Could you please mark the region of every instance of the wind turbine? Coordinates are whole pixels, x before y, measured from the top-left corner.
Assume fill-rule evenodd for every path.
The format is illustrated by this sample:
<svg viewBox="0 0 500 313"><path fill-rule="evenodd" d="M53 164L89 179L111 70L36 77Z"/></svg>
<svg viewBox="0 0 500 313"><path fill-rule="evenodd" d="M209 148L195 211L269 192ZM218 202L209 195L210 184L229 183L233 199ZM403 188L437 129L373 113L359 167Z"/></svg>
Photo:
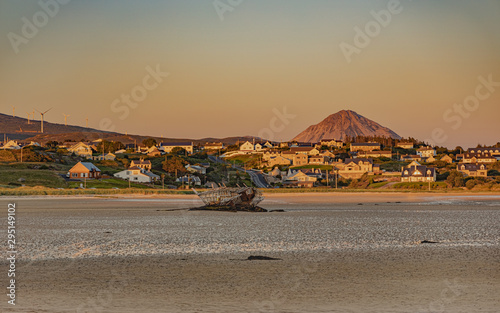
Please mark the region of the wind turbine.
<svg viewBox="0 0 500 313"><path fill-rule="evenodd" d="M67 117L71 116L63 113L65 121L65 126L67 126Z"/></svg>
<svg viewBox="0 0 500 313"><path fill-rule="evenodd" d="M86 128L88 128L88 117L86 117L85 121L86 119Z"/></svg>
<svg viewBox="0 0 500 313"><path fill-rule="evenodd" d="M13 112L13 117L15 117L15 108L16 107L12 106Z"/></svg>
<svg viewBox="0 0 500 313"><path fill-rule="evenodd" d="M30 124L30 115L31 113L30 112L26 112L28 117L28 124Z"/></svg>
<svg viewBox="0 0 500 313"><path fill-rule="evenodd" d="M41 133L43 133L43 128L44 116L47 112L51 110L53 108L51 108L49 109L44 112L42 112L36 109L35 110L39 112L41 116Z"/></svg>

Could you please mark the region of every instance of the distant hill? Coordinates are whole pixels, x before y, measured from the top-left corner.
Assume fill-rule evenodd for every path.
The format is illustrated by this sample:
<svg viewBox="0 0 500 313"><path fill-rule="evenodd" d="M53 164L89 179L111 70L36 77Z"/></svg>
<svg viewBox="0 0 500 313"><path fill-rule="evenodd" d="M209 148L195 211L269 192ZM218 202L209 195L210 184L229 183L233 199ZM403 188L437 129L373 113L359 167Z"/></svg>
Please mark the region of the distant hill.
<svg viewBox="0 0 500 313"><path fill-rule="evenodd" d="M41 128L41 120L30 120L29 124L27 118L17 117L12 117L12 116L0 113L0 133L18 134L23 135L28 135L33 136L37 134L41 134L40 130ZM58 134L62 133L83 132L88 132L111 133L109 132L79 126L67 125L55 123L44 121L44 134Z"/></svg>
<svg viewBox="0 0 500 313"><path fill-rule="evenodd" d="M364 136L382 136L397 139L401 139L401 137L392 130L377 123L351 110L343 110L329 116L319 123L315 125L312 125L292 139L301 142L317 142L323 139L345 139L348 135L349 137Z"/></svg>
<svg viewBox="0 0 500 313"><path fill-rule="evenodd" d="M244 141L260 140L256 137L244 136L221 138L184 139L182 138L165 138L153 136L135 135L123 134L115 132L110 132L78 126L60 124L44 121L44 133L40 133L41 125L40 120L31 120L29 125L27 118L15 117L0 113L0 140L3 140L4 133L10 139L35 141L42 143L49 141L56 141L60 142L69 141L90 141L98 139L102 139L110 141L119 141L125 144L137 142L139 144L145 139L150 137L154 138L159 142L163 141L165 142L169 141L174 142L186 141L203 144L206 142L222 142L226 145Z"/></svg>

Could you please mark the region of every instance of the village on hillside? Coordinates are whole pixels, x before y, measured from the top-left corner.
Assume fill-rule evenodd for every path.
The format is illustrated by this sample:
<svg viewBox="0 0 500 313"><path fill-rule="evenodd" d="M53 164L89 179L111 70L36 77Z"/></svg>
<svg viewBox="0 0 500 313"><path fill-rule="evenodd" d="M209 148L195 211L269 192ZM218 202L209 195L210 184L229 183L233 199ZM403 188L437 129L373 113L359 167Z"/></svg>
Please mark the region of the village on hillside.
<svg viewBox="0 0 500 313"><path fill-rule="evenodd" d="M221 186L252 186L262 188L330 188L343 189L432 190L460 189L477 190L500 190L500 142L491 147L458 148L451 150L441 147L431 147L412 138L359 137L343 140L325 138L316 143L286 142L237 142L229 146L219 141L196 145L191 142L158 142L153 138L144 139L141 143L126 144L99 139L92 141L67 141L27 142L5 139L0 146L0 186L7 188L31 187L93 189L155 188L163 189L210 188Z"/></svg>

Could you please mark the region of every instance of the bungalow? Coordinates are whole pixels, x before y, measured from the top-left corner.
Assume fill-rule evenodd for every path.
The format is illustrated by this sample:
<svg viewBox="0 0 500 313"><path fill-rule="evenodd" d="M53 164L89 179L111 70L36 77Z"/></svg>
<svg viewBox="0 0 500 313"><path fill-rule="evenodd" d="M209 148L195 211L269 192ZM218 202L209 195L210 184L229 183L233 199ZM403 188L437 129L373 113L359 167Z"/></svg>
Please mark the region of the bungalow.
<svg viewBox="0 0 500 313"><path fill-rule="evenodd" d="M286 177L286 181L306 181L313 182L317 181L317 178L312 175L309 175L301 171L290 171L288 175Z"/></svg>
<svg viewBox="0 0 500 313"><path fill-rule="evenodd" d="M138 167L147 170L151 170L152 166L151 162L149 160L145 160L142 158L139 160L132 160L130 164L130 167Z"/></svg>
<svg viewBox="0 0 500 313"><path fill-rule="evenodd" d="M263 144L264 147L269 149L273 148L273 144L268 141L265 141L267 142Z"/></svg>
<svg viewBox="0 0 500 313"><path fill-rule="evenodd" d="M156 157L161 156L161 151L155 146L153 146L149 148L146 154L151 157Z"/></svg>
<svg viewBox="0 0 500 313"><path fill-rule="evenodd" d="M314 147L292 147L291 149L290 147L290 152L298 154L313 155L319 155L319 153L320 153L318 149Z"/></svg>
<svg viewBox="0 0 500 313"><path fill-rule="evenodd" d="M413 149L414 147L414 146L413 142L400 142L396 144L396 148L397 147L404 149Z"/></svg>
<svg viewBox="0 0 500 313"><path fill-rule="evenodd" d="M428 163L432 163L436 161L436 158L434 156L430 156L428 157L423 157L422 159L423 161Z"/></svg>
<svg viewBox="0 0 500 313"><path fill-rule="evenodd" d="M11 140L7 142L0 148L3 149L21 149L21 146L17 141Z"/></svg>
<svg viewBox="0 0 500 313"><path fill-rule="evenodd" d="M115 177L135 182L144 183L149 183L160 180L160 176L157 175L149 171L147 171L143 168L137 167L138 166L133 166L128 169L114 174L114 178Z"/></svg>
<svg viewBox="0 0 500 313"><path fill-rule="evenodd" d="M314 177L318 179L321 179L323 175L322 171L320 169L316 169L313 168L309 169L301 169L297 170L311 177ZM295 170L291 170L292 172Z"/></svg>
<svg viewBox="0 0 500 313"><path fill-rule="evenodd" d="M224 144L221 142L207 142L204 146L204 150L217 150L224 149Z"/></svg>
<svg viewBox="0 0 500 313"><path fill-rule="evenodd" d="M457 165L457 171L461 172L467 176L478 177L487 177L487 173L488 171L485 164L473 163L461 163Z"/></svg>
<svg viewBox="0 0 500 313"><path fill-rule="evenodd" d="M322 152L321 150L320 155L326 158L332 159L335 158L336 155L333 153L327 150L323 151Z"/></svg>
<svg viewBox="0 0 500 313"><path fill-rule="evenodd" d="M381 145L379 143L375 143L372 142L368 143L351 143L350 146L350 150L351 152L362 151L370 151L379 150L381 149Z"/></svg>
<svg viewBox="0 0 500 313"><path fill-rule="evenodd" d="M432 182L436 181L436 173L435 168L431 168L426 166L421 165L417 162L413 162L406 167L402 169L401 178L401 182Z"/></svg>
<svg viewBox="0 0 500 313"><path fill-rule="evenodd" d="M402 155L401 157L401 161L408 162L417 161L421 161L422 159L422 157L418 155Z"/></svg>
<svg viewBox="0 0 500 313"><path fill-rule="evenodd" d="M67 177L74 179L88 178L91 179L96 178L100 178L101 176L101 170L98 168L93 164L89 162L79 162L69 170L67 174Z"/></svg>
<svg viewBox="0 0 500 313"><path fill-rule="evenodd" d="M79 142L68 148L69 153L73 153L79 156L82 156L88 158L92 158L93 150L91 145L88 145L82 142Z"/></svg>
<svg viewBox="0 0 500 313"><path fill-rule="evenodd" d="M453 162L453 158L449 155L445 155L439 160L445 162L449 164L452 164Z"/></svg>
<svg viewBox="0 0 500 313"><path fill-rule="evenodd" d="M179 182L184 183L190 185L195 185L199 186L201 185L201 181L199 177L192 175L185 175L187 176L180 177L176 179L176 182Z"/></svg>
<svg viewBox="0 0 500 313"><path fill-rule="evenodd" d="M418 149L417 150L417 154L422 157L427 157L434 156L436 155L436 151L434 148L427 146L426 147L422 147Z"/></svg>
<svg viewBox="0 0 500 313"><path fill-rule="evenodd" d="M185 166L186 170L191 173L197 173L205 175L206 173L206 168L202 166L192 165L188 165L190 164L186 165Z"/></svg>
<svg viewBox="0 0 500 313"><path fill-rule="evenodd" d="M377 158L381 157L392 158L392 152L390 151L385 151L376 150L372 151L366 151L360 152L358 153L358 157L367 158Z"/></svg>
<svg viewBox="0 0 500 313"><path fill-rule="evenodd" d="M275 150L268 150L262 154L262 158L264 161L268 161L271 157L275 157L281 155L281 153L279 151Z"/></svg>
<svg viewBox="0 0 500 313"><path fill-rule="evenodd" d="M348 179L353 178L351 179L356 179L361 178L362 175L366 173L374 173L374 169L373 160L368 158L347 158L343 163L339 165L340 169L339 168L338 174L342 177Z"/></svg>
<svg viewBox="0 0 500 313"><path fill-rule="evenodd" d="M291 165L292 161L292 160L283 156L279 155L278 156L274 156L269 158L267 162L267 163L269 167L273 167L279 165Z"/></svg>
<svg viewBox="0 0 500 313"><path fill-rule="evenodd" d="M109 153L105 155L99 154L101 155L96 155L92 157L93 160L97 160L100 161L105 160L109 160L114 161L116 159L116 155L112 153Z"/></svg>
<svg viewBox="0 0 500 313"><path fill-rule="evenodd" d="M192 155L193 151L193 143L191 142L167 142L163 143L163 142L158 145L158 149L166 153L170 153L174 148L182 148Z"/></svg>

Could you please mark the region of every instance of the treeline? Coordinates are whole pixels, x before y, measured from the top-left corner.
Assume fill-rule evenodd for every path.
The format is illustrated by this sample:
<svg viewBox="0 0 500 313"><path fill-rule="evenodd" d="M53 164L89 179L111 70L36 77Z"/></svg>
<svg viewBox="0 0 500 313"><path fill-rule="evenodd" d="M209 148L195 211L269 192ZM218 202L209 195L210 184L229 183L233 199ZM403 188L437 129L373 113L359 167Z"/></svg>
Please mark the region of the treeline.
<svg viewBox="0 0 500 313"><path fill-rule="evenodd" d="M383 146L388 147L392 147L396 146L399 142L410 142L416 145L425 145L425 142L419 140L412 137L397 139L392 138L383 136L346 136L344 142L348 144L353 143L359 143L374 142L379 143Z"/></svg>

